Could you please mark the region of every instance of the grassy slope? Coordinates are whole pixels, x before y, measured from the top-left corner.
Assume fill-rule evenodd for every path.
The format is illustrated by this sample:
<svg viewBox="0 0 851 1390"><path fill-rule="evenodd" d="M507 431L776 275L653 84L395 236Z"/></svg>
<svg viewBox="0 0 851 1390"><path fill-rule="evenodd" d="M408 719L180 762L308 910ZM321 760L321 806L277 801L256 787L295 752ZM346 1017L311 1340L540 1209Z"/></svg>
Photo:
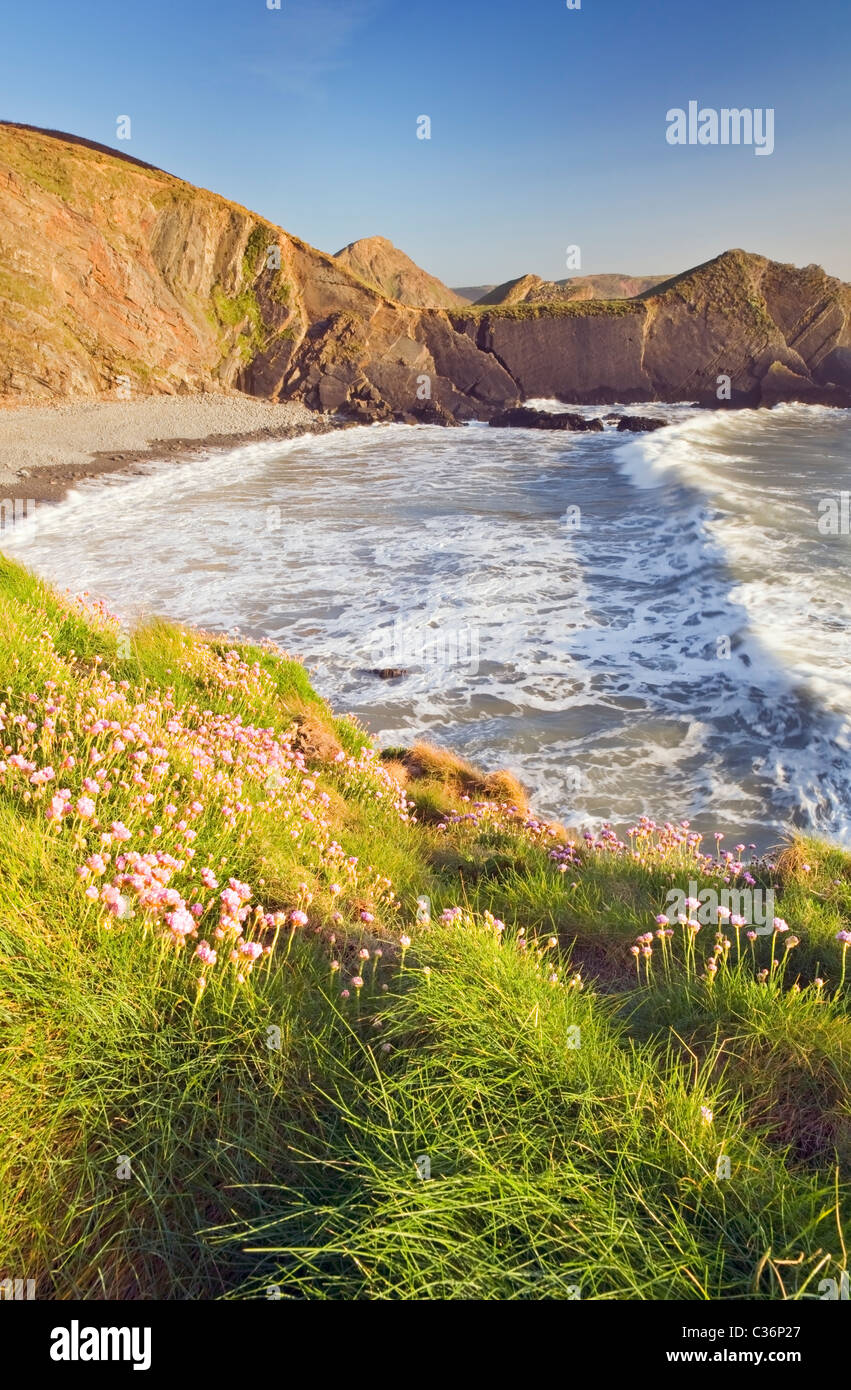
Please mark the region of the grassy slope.
<svg viewBox="0 0 851 1390"><path fill-rule="evenodd" d="M692 970L677 937L636 972L629 946L663 908L668 888L697 876L717 884L720 860L702 864L681 830L576 845L503 804L515 790L424 748L381 764L354 722L333 718L297 664L280 654L152 625L126 641L111 618L60 598L14 564L0 562L4 752L0 758L0 1184L0 1276L37 1278L39 1297L150 1297L819 1298L818 1284L847 1266L842 1232L851 1150L848 1017L839 931L851 920L851 858L819 842L796 842L775 862L750 866L801 941L787 952L783 935L723 952L715 981L701 977L713 930L704 926ZM416 925L417 897L430 898L431 921ZM201 939L218 955L213 965L194 954ZM720 1155L730 1158L730 1179L715 1176Z"/></svg>

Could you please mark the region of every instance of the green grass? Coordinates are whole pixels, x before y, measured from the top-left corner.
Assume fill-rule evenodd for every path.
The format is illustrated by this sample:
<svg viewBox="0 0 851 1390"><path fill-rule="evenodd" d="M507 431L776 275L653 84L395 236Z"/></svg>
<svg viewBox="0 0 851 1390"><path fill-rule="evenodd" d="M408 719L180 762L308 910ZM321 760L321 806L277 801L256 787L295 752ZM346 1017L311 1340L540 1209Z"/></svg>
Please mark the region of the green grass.
<svg viewBox="0 0 851 1390"><path fill-rule="evenodd" d="M247 288L237 295L229 298L220 285L213 285L212 298L214 311L219 324L228 329L242 327L238 340L243 357L248 360L264 345L266 333L259 304L253 288Z"/></svg>
<svg viewBox="0 0 851 1390"><path fill-rule="evenodd" d="M460 308L453 307L446 310L452 323L458 325L471 317L480 317L525 320L565 318L646 316L647 305L640 298L609 300L600 299L578 300L559 300L498 305L466 305Z"/></svg>
<svg viewBox="0 0 851 1390"><path fill-rule="evenodd" d="M0 1277L35 1278L39 1297L208 1299L262 1297L326 1299L810 1299L844 1268L851 1149L850 1035L844 947L835 934L851 925L851 856L814 839L795 840L777 859L748 866L795 933L732 941L709 972L713 929L705 926L691 950L683 928L647 960L629 949L663 909L672 885L720 885L719 863L658 834L565 846L565 833L507 808L511 782L489 781L450 755L419 746L377 758L358 722L336 717L286 653L151 621L126 639L111 616L61 597L18 566L0 559L0 905ZM196 907L194 934L179 938L181 905ZM236 883L239 923L219 895ZM68 813L48 815L64 787Z"/></svg>

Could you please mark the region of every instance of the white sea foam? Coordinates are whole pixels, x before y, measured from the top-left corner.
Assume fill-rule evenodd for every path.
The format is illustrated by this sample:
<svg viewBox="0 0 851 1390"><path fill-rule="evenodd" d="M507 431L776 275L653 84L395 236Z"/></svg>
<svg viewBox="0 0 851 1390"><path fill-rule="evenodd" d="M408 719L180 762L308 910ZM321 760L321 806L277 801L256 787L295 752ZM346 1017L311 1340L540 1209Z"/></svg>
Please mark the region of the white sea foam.
<svg viewBox="0 0 851 1390"><path fill-rule="evenodd" d="M388 743L426 734L489 766L510 766L532 788L540 810L573 820L676 814L766 844L791 818L848 837L851 805L847 768L851 689L846 667L848 537L827 543L814 526L818 499L851 459L851 425L846 413L796 407L767 412L699 413L683 405L611 408L667 418L668 428L624 441L622 435L382 426L287 442L257 444L189 464L149 465L143 477L99 479L13 533L7 548L63 586L98 594L125 616L154 611L205 626L272 637L307 660L315 681L337 706L352 708ZM387 683L368 674L376 665L407 666L409 674ZM390 660L394 630L406 633L405 660ZM569 507L580 508L579 530L566 523ZM730 642L730 659L718 658L721 638Z"/></svg>

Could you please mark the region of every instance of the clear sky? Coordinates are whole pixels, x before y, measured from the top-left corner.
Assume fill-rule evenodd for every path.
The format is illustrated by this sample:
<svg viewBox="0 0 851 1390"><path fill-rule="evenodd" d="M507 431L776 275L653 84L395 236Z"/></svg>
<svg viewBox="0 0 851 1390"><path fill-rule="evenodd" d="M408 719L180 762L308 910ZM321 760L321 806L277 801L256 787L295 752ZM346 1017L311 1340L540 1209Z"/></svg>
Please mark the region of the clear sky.
<svg viewBox="0 0 851 1390"><path fill-rule="evenodd" d="M568 10L565 0L282 0L279 11L252 0L2 0L0 117L69 131L110 144L246 205L328 252L364 235L385 235L449 285L497 282L532 270L549 279L569 275L564 248L579 245L582 272L672 273L735 246L799 264L815 262L851 281L849 146L851 123L851 0L581 0L580 10ZM774 108L775 152L758 157L753 148L667 144L666 113L695 99L703 107ZM132 117L130 142L115 139L120 114ZM431 140L417 139L417 117L431 118Z"/></svg>

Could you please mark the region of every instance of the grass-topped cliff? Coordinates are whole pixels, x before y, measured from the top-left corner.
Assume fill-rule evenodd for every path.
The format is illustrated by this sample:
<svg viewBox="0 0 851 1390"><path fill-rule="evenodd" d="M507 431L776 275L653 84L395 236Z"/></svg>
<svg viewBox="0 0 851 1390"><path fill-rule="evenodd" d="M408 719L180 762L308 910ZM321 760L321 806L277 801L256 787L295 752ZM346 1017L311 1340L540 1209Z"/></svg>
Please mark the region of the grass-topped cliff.
<svg viewBox="0 0 851 1390"><path fill-rule="evenodd" d="M0 758L0 1122L3 1130L0 1277L35 1276L40 1297L576 1298L812 1298L847 1265L851 1034L842 933L851 925L851 857L816 841L795 841L773 859L744 863L741 848L704 847L682 822L582 837L535 821L508 775L485 775L426 745L377 755L360 726L333 714L286 655L152 623L128 637L108 615L59 596L16 565L3 561L0 580L3 749ZM778 929L753 941L736 925L658 924L670 888L690 882L775 887Z"/></svg>

